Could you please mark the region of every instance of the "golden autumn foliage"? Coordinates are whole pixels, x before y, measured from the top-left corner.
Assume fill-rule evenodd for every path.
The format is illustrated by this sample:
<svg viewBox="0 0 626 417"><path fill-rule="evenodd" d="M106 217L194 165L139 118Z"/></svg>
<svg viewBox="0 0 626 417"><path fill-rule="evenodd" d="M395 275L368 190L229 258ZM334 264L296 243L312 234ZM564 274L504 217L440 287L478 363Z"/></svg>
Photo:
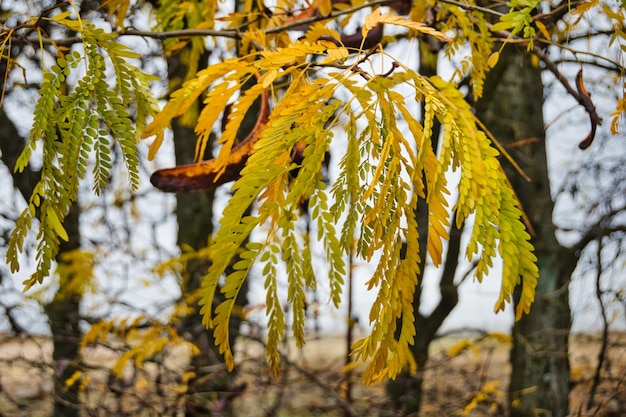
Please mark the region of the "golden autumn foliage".
<svg viewBox="0 0 626 417"><path fill-rule="evenodd" d="M415 336L412 301L419 271L419 257L428 254L437 266L442 262L443 243L448 237L450 209L447 197L455 186L460 196L455 208L459 225L474 215L474 225L467 256L479 258L476 276L480 281L492 266L494 257L500 255L504 264L502 291L495 310L502 310L518 284L523 288L517 316L528 310L532 302L537 275L535 260L514 194L508 184L497 159L498 153L477 125L470 107L454 85L436 77L427 79L383 52L355 51L348 61L342 45L324 41L326 37L341 38L326 27L314 24L301 39L293 41L283 37L255 36L255 52L208 66L173 93L169 102L147 127L144 136L160 135L174 117L182 116L204 92L209 91L195 128L202 147L230 99L254 74L260 74L257 85L235 99L220 141L222 146L214 164L225 168L231 161L235 135L254 99L266 91L272 96L272 110L236 183L210 250L213 255L202 298L204 323L214 329L216 341L230 368L235 366L229 342L229 323L238 294L253 265L260 263L267 291L267 312L269 319L268 355L273 371L278 372L278 342L284 335L285 319L277 293L275 264L285 259L289 283L289 300L297 312L305 309L305 288L317 286L308 243L296 226L302 202L307 200L330 266L328 278L333 303L339 304L345 272L344 260L356 235L358 255L372 263L378 254L381 258L367 286L377 289L379 295L372 308L373 333L353 346L354 357L371 363L364 379L370 382L395 375L405 366L414 366L409 348ZM336 183L328 190L322 175L322 163L336 135L348 142ZM442 33L404 19L374 11L366 20L362 35L381 22L410 28L449 41ZM427 249L417 247L416 203L420 196L429 202L429 240ZM432 147L432 126L436 119L444 128L439 156ZM367 61L380 54L388 70L382 74L366 69ZM292 330L299 343L304 343L304 316L296 314ZM406 102L417 101L424 105L424 118L422 122ZM458 185L449 185L446 172L458 169L462 177ZM293 150L303 142L305 146L301 163L292 162ZM254 229L266 231L264 240L245 243ZM217 290L226 297L214 310L211 306ZM219 281L233 259L238 259L222 286ZM406 257L399 256L402 245L407 244ZM248 207L255 207L254 214L247 214ZM401 316L403 326L395 329Z"/></svg>
<svg viewBox="0 0 626 417"><path fill-rule="evenodd" d="M531 51L538 35L551 36L544 24L532 25L537 2L517 1L493 26L482 8L469 1L463 8L455 2L278 1L273 11L257 7L256 2L243 1L241 10L220 13L221 1L162 1L156 12L156 28L163 33L164 52L173 53L188 45L189 73L160 110L148 86L154 79L131 62L141 56L118 41L129 1L113 0L102 3L113 16L115 30L107 31L67 11L49 19L79 34L83 51L59 49L57 63L45 68L31 134L15 169L24 170L39 145L44 156L41 178L11 237L7 258L14 272L19 268L18 257L34 219L39 219L36 273L24 284L28 289L48 276L61 239L68 239L62 223L78 192L78 184L87 174L87 159L95 154L94 189L97 193L110 176L112 140L118 144L133 188L138 184L138 139L153 137L148 156L155 156L173 119L182 118L195 126L197 168L208 165L201 160L222 114L227 114L216 158L210 161L210 182L216 182L236 162L236 181L208 252L211 262L201 293L203 322L210 328L230 370L235 364L229 341L229 321L235 310L235 300L254 265L259 267L265 283L268 323L268 358L273 372L279 369L278 343L285 335L286 322L277 287L278 265L284 264L288 281L288 299L293 311L292 332L299 344L304 343L306 291L324 279L334 305L340 304L346 269L345 258L352 253L375 266L367 286L378 293L370 312L371 334L353 344L353 358L369 363L363 379L369 383L396 376L404 367L416 367L409 349L415 338L413 302L421 258L428 256L436 267L442 263L453 211L458 228L466 223L470 231L466 257L476 263L475 276L480 282L492 269L496 257L502 259L501 290L494 310L503 310L517 287L522 287L515 317L527 312L533 301L538 272L521 208L500 164L506 154L484 131L456 82L468 76L473 97L481 96L486 72L498 62L493 32L506 31L509 41L523 40ZM401 28L407 37L427 38L441 43L450 58L464 48L467 52L451 80L424 76L403 63L404 56L393 56L384 48L394 37L382 37L382 26ZM238 54L200 68L191 65L218 36L237 43ZM246 142L236 142L245 116L260 98L266 107ZM331 146L342 143L338 174L329 185L323 175L324 159ZM428 202L428 247L418 247L417 202L421 197ZM322 243L329 274L318 277L313 267L312 240ZM308 204L316 236L305 236L297 225L304 201ZM346 37L342 29L357 12L366 17L357 36ZM624 99L619 97L611 127L615 133L623 113ZM74 90L63 89L63 81L71 74L80 78ZM142 361L138 352L129 352L126 360ZM106 83L106 69L114 71L114 82ZM219 291L225 300L214 308L213 301ZM433 138L434 125L441 125L441 138ZM610 18L623 22L622 8ZM300 29L301 36L289 36L288 29ZM102 328L95 328L87 337L96 338ZM185 183L185 174L174 180ZM614 39L624 41L621 31Z"/></svg>

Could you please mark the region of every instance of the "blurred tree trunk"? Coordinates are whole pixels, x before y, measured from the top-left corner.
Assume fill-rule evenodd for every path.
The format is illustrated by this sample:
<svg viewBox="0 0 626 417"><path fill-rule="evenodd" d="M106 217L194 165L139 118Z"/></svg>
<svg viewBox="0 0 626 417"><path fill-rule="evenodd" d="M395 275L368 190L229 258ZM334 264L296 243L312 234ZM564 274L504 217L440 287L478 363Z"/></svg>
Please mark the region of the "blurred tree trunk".
<svg viewBox="0 0 626 417"><path fill-rule="evenodd" d="M79 309L82 293L78 292L69 292L61 287L51 302L44 307L49 321L53 344L52 360L56 370L54 385L54 417L77 417L79 413L79 404L77 388L76 384L68 389L65 388L65 382L78 368L80 335L79 322ZM2 154L2 160L12 174L14 185L27 202L40 176L39 172L27 169L21 174L14 174L15 164L24 147L24 139L20 137L15 126L5 113L4 107L0 107L0 150ZM64 253L80 248L80 233L79 229L80 211L78 204L74 202L64 222L64 226L69 238L68 242L61 241L57 262L60 263ZM4 64L0 66L0 76L3 80L6 68Z"/></svg>
<svg viewBox="0 0 626 417"><path fill-rule="evenodd" d="M387 397L392 401L395 411L393 415L418 415L422 404L423 394L423 377L429 358L429 348L437 333L444 321L458 303L458 286L455 282L460 248L461 230L456 228L454 218L451 223L450 239L439 286L441 298L439 302L432 312L427 315L420 313L423 287L423 276L425 265L428 234L428 209L425 199L419 198L416 212L419 231L419 247L421 251L420 275L413 304L415 315L416 338L411 350L418 367L417 373L412 375L408 372L404 372L395 379L387 382L386 387ZM420 58L419 73L425 76L437 75L437 68L438 50L430 49L432 45L425 41L420 43ZM436 152L440 130L440 124L436 121L433 127L432 142Z"/></svg>
<svg viewBox="0 0 626 417"><path fill-rule="evenodd" d="M82 280L87 278L78 276L62 276L60 286L52 301L43 307L47 313L52 335L53 345L52 359L56 370L54 389L54 406L53 417L79 417L80 402L78 395L79 384L74 384L69 388L65 385L67 380L77 371L81 370L79 359L79 348L81 339L80 322L80 304L82 297L81 285L64 285L75 279ZM64 226L69 238L67 242L61 241L57 263L61 269L64 254L74 250L80 249L80 208L76 201L72 206L64 222Z"/></svg>
<svg viewBox="0 0 626 417"><path fill-rule="evenodd" d="M215 345L213 335L202 323L200 308L197 303L203 278L210 265L209 259L193 259L188 262L181 285L182 297L192 301L192 311L179 323L179 332L199 348L200 353L192 358L191 367L196 376L189 381L190 392L185 405L185 416L204 416L211 415L211 406L214 402L217 393L219 397L228 396L233 390L234 375L226 372L224 367L216 371L215 365L223 365L223 359ZM183 193L177 195L177 203L176 214L179 227L177 240L178 246L187 245L196 250L204 248L208 245L208 237L213 231L213 207L215 192L213 190L205 192ZM192 163L197 138L192 128L187 128L174 121L173 126L177 164ZM240 317L233 315L230 324L231 346L238 334L241 321ZM243 286L237 304L243 307L246 303L247 284ZM219 295L214 302L219 302ZM209 373L215 373L209 377Z"/></svg>
<svg viewBox="0 0 626 417"><path fill-rule="evenodd" d="M441 299L433 311L427 315L419 313L421 302L422 283L423 279L420 275L420 282L416 292L414 303L416 336L414 345L410 347L418 367L416 375L404 372L395 379L387 382L386 387L387 396L393 403L395 411L392 415L418 415L423 402L423 376L429 360L429 345L435 340L438 331L445 320L457 304L459 299L457 285L454 281L456 274L460 249L460 243L461 231L453 226L450 235L450 241L448 247L448 255L445 259L440 284ZM421 237L426 235L420 230L420 247L426 248L426 240ZM422 200L422 204L418 204L418 210L426 205ZM420 225L425 223L425 219L418 218Z"/></svg>
<svg viewBox="0 0 626 417"><path fill-rule="evenodd" d="M52 360L56 369L53 417L78 417L80 413L79 384L75 383L66 388L66 381L73 376L75 372L82 370L80 359L80 344L82 336L80 328L80 305L88 277L80 276L63 267L65 262L64 255L81 248L80 220L81 213L80 204L76 200L71 206L63 224L69 238L67 242L61 240L58 254L56 258L59 280L59 289L50 303L44 306L49 322L53 340ZM97 6L93 3L85 2L80 4L80 13L87 13ZM78 280L78 284L72 282Z"/></svg>
<svg viewBox="0 0 626 417"><path fill-rule="evenodd" d="M191 259L187 264L181 285L182 297L190 302L190 313L182 319L178 327L180 333L199 348L200 353L192 358L190 366L195 375L188 383L190 392L185 401L185 416L211 416L211 409L220 408L220 415L230 415L230 399L236 395L237 388L233 386L234 373L228 373L223 365L223 358L215 345L212 332L203 325L198 302L203 278L210 265L210 259ZM178 225L177 243L181 248L185 245L197 250L207 247L209 237L213 232L213 209L215 190L205 192L183 193L177 194L177 203L176 214ZM172 125L174 137L176 161L177 165L193 163L197 137L192 128L182 125L177 118ZM179 54L168 58L168 65L170 69L170 79L174 82L171 88L176 88L176 83L183 79L188 69ZM240 331L241 318L236 314L231 318L229 336L232 347ZM252 128L257 116L255 109L259 106L253 106L242 125L242 129L239 133L240 137L246 136L246 127ZM243 307L247 302L247 282L245 280L236 304ZM208 53L201 60L199 68L203 68L208 61ZM213 303L219 303L222 294L218 293ZM209 145L205 159L212 158ZM220 402L217 406L216 399Z"/></svg>
<svg viewBox="0 0 626 417"><path fill-rule="evenodd" d="M188 381L189 391L184 404L185 416L211 415L211 402L214 392L220 388L216 384L221 378L205 378L210 366L222 363L220 356L216 351L212 334L202 323L198 301L202 278L206 273L210 264L209 259L192 259L187 262L180 285L182 299L188 301L189 313L179 322L178 332L197 347L200 353L192 357L190 366L195 375ZM207 246L209 236L213 230L213 211L214 191L176 194L176 216L178 225L177 244L181 248L186 245L195 251ZM176 161L177 165L192 163L197 138L192 128L183 126L177 118L172 124ZM187 72L187 68L179 54L168 58L169 75L171 90L177 88ZM202 60L207 61L206 55Z"/></svg>
<svg viewBox="0 0 626 417"><path fill-rule="evenodd" d="M212 334L202 323L200 313L200 308L197 304L202 278L206 273L210 264L209 259L191 259L186 265L181 284L182 297L190 302L191 311L179 323L179 332L188 340L198 347L200 353L191 358L191 369L196 375L189 382L190 392L185 401L185 416L210 415L210 406L214 392L225 390L227 384L224 378L205 378L212 365L224 363L216 350ZM201 249L207 246L208 238L213 230L213 211L214 191L182 194L177 195L176 215L179 228L177 238L177 244L181 247L187 245L195 250ZM176 121L173 125L176 159L177 164L183 164L192 162L196 141L196 137L192 129L182 126Z"/></svg>
<svg viewBox="0 0 626 417"><path fill-rule="evenodd" d="M476 108L478 117L504 146L532 181L527 183L503 158L503 165L534 230L533 242L540 272L540 276L534 304L530 313L514 324L512 331L513 343L510 358L512 372L509 390L509 412L511 417L562 416L568 415L569 380L568 340L571 317L568 286L571 275L576 266L576 256L572 251L560 246L556 238L552 215L554 204L551 197L546 154L543 115L543 89L540 68L532 65L529 56L511 47L506 47L497 65L489 74L485 84L484 96L477 104Z"/></svg>

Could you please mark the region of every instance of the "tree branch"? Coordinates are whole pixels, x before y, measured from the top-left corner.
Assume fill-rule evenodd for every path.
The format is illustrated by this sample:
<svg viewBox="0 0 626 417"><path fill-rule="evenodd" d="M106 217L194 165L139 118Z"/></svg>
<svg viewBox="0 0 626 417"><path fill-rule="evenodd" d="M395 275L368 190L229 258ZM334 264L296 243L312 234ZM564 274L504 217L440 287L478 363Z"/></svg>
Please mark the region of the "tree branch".
<svg viewBox="0 0 626 417"><path fill-rule="evenodd" d="M598 239L598 245L596 253L596 262L595 293L597 301L598 301L602 319L601 346L598 355L598 361L593 379L592 385L589 391L587 403L587 409L590 410L594 402L594 398L601 380L601 374L603 366L607 358L609 327L606 309L602 297L601 280L603 269L603 260L602 256L603 244L603 238Z"/></svg>
<svg viewBox="0 0 626 417"><path fill-rule="evenodd" d="M136 36L156 39L160 41L170 38L209 37L219 37L233 39L241 39L241 28L236 29L215 30L203 29L187 29L159 32L130 29L123 32L117 32L117 36ZM374 0L348 9L342 10L325 15L317 15L306 19L294 21L278 27L268 29L263 32L266 34L271 34L283 32L314 23L320 21L333 19L354 13L365 8L387 4L391 0ZM59 39L19 38L13 40L14 44L36 44L63 46L70 46L82 42L82 38L78 36Z"/></svg>
<svg viewBox="0 0 626 417"><path fill-rule="evenodd" d="M590 132L584 140L579 143L579 149L587 149L591 144L596 134L597 126L601 124L601 120L597 112L594 104L584 86L582 75L582 69L577 76L577 90L575 90L553 62L549 58L545 51L533 45L532 53L541 59L545 64L547 69L553 73L569 94L581 104L589 115L591 124L591 128ZM501 12L483 7L465 4L456 0L440 0L441 2L458 6L470 10L476 10L486 14L498 17L504 16ZM502 37L505 44L514 40L527 44L531 40L516 37L510 31L496 31L493 35ZM545 20L566 14L569 10L562 4L551 12L546 14L536 16L536 20ZM493 25L488 23L490 30ZM537 41L542 41L538 38Z"/></svg>
<svg viewBox="0 0 626 417"><path fill-rule="evenodd" d="M479 11L486 14L495 16L500 17L504 15L504 14L496 10L476 5L469 4L454 0L438 0L439 2L447 4L456 6L462 8L466 10L472 10Z"/></svg>
<svg viewBox="0 0 626 417"><path fill-rule="evenodd" d="M603 237L619 232L626 233L626 225L611 225L610 222L616 215L623 213L625 207L621 207L612 210L604 215L594 223L588 227L579 241L572 248L574 251L579 252L583 250L588 244L595 240L601 239ZM567 229L559 229L563 230L567 231Z"/></svg>
<svg viewBox="0 0 626 417"><path fill-rule="evenodd" d="M590 132L584 140L579 143L579 148L584 150L590 146L595 136L597 126L601 124L601 119L597 112L594 104L585 88L582 75L582 68L578 73L576 79L576 85L577 89L574 89L562 72L558 68L556 64L550 59L545 51L537 46L533 46L532 51L539 59L543 61L547 69L555 75L557 79L563 86L569 95L571 95L580 105L584 107L590 118L591 128ZM496 31L494 34L508 40L515 38L511 32L507 31ZM519 38L520 42L526 43L530 41ZM488 24L489 27L493 26Z"/></svg>

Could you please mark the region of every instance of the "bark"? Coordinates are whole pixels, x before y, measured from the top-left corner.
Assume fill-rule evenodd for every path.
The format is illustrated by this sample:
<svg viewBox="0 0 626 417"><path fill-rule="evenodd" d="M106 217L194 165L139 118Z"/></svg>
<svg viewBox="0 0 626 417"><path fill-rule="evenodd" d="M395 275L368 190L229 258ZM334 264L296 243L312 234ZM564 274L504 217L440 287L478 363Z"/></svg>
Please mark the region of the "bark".
<svg viewBox="0 0 626 417"><path fill-rule="evenodd" d="M78 388L79 384L75 384L68 388L65 387L65 382L77 371L81 370L79 349L81 338L81 332L79 327L80 317L79 310L83 292L77 291L68 291L61 286L51 302L44 307L47 314L52 335L53 346L52 359L56 369L54 389L54 406L53 417L79 417L80 401L78 394ZM80 248L80 233L79 229L80 215L80 208L76 202L71 207L63 225L69 236L68 242L61 242L57 261L60 265L63 254ZM67 280L78 279L85 279L80 277L66 277Z"/></svg>
<svg viewBox="0 0 626 417"><path fill-rule="evenodd" d="M181 321L178 327L180 333L199 348L200 353L192 358L190 365L195 375L189 382L190 391L185 402L185 416L205 416L212 415L212 410L219 407L221 415L229 415L230 403L232 398L236 397L243 388L234 386L234 374L229 374L221 367L223 373L208 375L215 370L215 365L223 365L223 358L215 345L213 335L202 323L196 296L192 306L193 310ZM178 194L176 213L179 228L177 239L178 245L188 245L197 250L207 246L209 237L213 231L213 207L215 191L210 191ZM192 163L194 155L197 138L192 128L183 126L177 121L173 121L173 130L177 165ZM210 265L209 259L191 260L187 265L181 288L183 298L193 294L199 294L204 276ZM171 57L168 62L170 69L170 79L183 79L186 66L179 58ZM239 137L245 137L256 121L258 106L254 106L246 117L239 133ZM241 318L235 314L231 319L229 334L232 347L240 331ZM247 285L245 282L237 300L238 307L247 304ZM216 392L219 399L215 404ZM221 302L216 298L214 304ZM204 56L203 61L209 58ZM204 157L210 158L211 154Z"/></svg>
<svg viewBox="0 0 626 417"><path fill-rule="evenodd" d="M214 392L224 390L225 381L221 378L205 378L207 369L212 365L223 363L219 354L216 350L211 332L201 323L200 307L193 301L193 309L179 324L179 332L188 340L195 344L199 349L200 353L192 358L190 366L196 375L189 383L190 391L185 401L185 416L210 415L211 405L211 398ZM197 193L177 194L177 202L176 215L179 227L177 239L178 245L188 245L197 250L207 246L208 238L213 229L212 222L214 191ZM202 278L206 273L210 264L206 258L188 261L181 285L182 298L200 291ZM173 123L177 164L188 163L193 159L196 137L192 129L183 127L178 123Z"/></svg>
<svg viewBox="0 0 626 417"><path fill-rule="evenodd" d="M215 392L228 396L235 389L233 385L234 375L225 373L207 378L209 372L216 365L223 364L223 359L215 345L212 333L201 323L200 308L194 300L193 311L182 320L179 326L179 331L200 349L200 353L192 358L191 366L196 375L189 383L190 392L185 404L185 416L211 415ZM179 245L189 245L197 250L207 246L209 236L213 230L213 211L214 191L196 193L178 194L176 214L179 227L177 240ZM186 266L186 273L181 286L183 297L199 292L203 278L211 262L206 259L191 260ZM196 137L192 130L175 123L173 127L175 137L177 164L190 163L195 149ZM234 314L230 323L231 346L233 346L239 331L241 319ZM247 286L245 283L236 305L244 306L246 302Z"/></svg>
<svg viewBox="0 0 626 417"><path fill-rule="evenodd" d="M185 416L211 415L211 394L216 390L215 379L208 379L211 383L206 382L205 374L202 370L209 366L221 363L219 355L215 350L212 335L202 324L197 301L202 279L210 264L206 258L188 261L181 284L181 298L190 298L192 310L179 323L178 330L181 335L198 347L200 353L191 358L190 368L196 374L188 383L189 391L184 404ZM178 225L177 245L188 245L195 250L207 247L208 237L213 231L213 209L214 191L177 194L176 216ZM193 163L196 136L192 128L183 126L176 119L172 124L175 148L176 165ZM168 65L170 69L169 80L183 80L187 68L178 55L168 58ZM195 293L196 297L189 297Z"/></svg>
<svg viewBox="0 0 626 417"><path fill-rule="evenodd" d="M3 107L0 107L0 151L2 154L2 161L12 174L14 186L18 189L27 202L31 194L33 189L40 177L40 173L29 169L20 174L15 174L13 171L18 158L21 153L24 146L24 139L21 138L15 126L5 112ZM4 66L0 66L0 76L4 77Z"/></svg>
<svg viewBox="0 0 626 417"><path fill-rule="evenodd" d="M510 359L512 370L509 392L509 414L514 417L549 416L557 417L568 415L569 374L568 341L571 317L568 286L571 275L576 266L575 253L559 245L552 220L554 205L550 191L542 110L543 102L543 89L540 69L532 65L527 54L510 47L505 49L498 63L486 80L484 97L476 104L477 115L505 147L530 178L531 182L525 181L506 161L502 160L504 167L534 230L533 242L538 260L540 275L535 301L530 313L514 324L512 331L513 343Z"/></svg>
<svg viewBox="0 0 626 417"><path fill-rule="evenodd" d="M52 360L56 370L54 385L54 402L53 417L77 417L79 410L79 401L76 385L65 390L65 382L78 368L78 350L80 341L79 316L79 308L82 295L77 293L70 294L60 289L51 302L44 307L49 321L53 344ZM29 199L34 187L40 176L39 172L27 169L21 174L14 173L14 166L24 146L24 139L20 137L13 123L6 115L4 108L0 107L0 149L2 153L2 162L7 166L13 177L13 183L25 200ZM68 234L69 242L61 241L57 263L64 252L80 248L80 233L79 229L80 211L78 205L74 204L64 222L64 226ZM2 74L5 68L0 68Z"/></svg>

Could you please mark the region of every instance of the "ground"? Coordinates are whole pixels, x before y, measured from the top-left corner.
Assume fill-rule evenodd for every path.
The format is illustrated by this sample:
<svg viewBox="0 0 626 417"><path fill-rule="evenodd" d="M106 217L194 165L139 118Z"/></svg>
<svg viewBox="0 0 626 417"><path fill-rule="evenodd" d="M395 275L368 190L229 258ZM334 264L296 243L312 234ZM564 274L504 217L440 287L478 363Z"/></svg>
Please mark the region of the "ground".
<svg viewBox="0 0 626 417"><path fill-rule="evenodd" d="M248 340L245 349L237 353L240 392L234 393L229 403L237 416L309 416L313 415L344 416L347 410L358 416L393 415L385 402L383 386L364 387L357 378L362 366L354 367L350 380L345 370L345 340L339 337L310 339L302 352L285 343L284 373L276 379L269 375L260 343ZM500 416L505 414L506 390L510 368L508 364L509 343L507 335L473 335L465 337L448 337L438 340L433 346L432 360L425 372L426 389L422 416ZM84 415L96 415L175 416L185 396L185 386L181 370L185 369L188 350L179 346L156 361L147 361L139 371L128 365L120 382L109 376L105 369L115 364L117 357L109 347L88 348L83 355L91 370L76 381L85 387L83 393L87 406ZM49 416L52 406L52 369L49 365L50 341L44 338L0 338L0 416L15 417ZM602 381L597 387L592 407L587 404L597 365L601 339L593 335L573 335L570 344L572 371L571 416L626 417L626 334L613 334L608 342L608 360L601 372ZM225 370L217 366L211 375L217 377ZM216 411L222 410L227 403L215 402Z"/></svg>

